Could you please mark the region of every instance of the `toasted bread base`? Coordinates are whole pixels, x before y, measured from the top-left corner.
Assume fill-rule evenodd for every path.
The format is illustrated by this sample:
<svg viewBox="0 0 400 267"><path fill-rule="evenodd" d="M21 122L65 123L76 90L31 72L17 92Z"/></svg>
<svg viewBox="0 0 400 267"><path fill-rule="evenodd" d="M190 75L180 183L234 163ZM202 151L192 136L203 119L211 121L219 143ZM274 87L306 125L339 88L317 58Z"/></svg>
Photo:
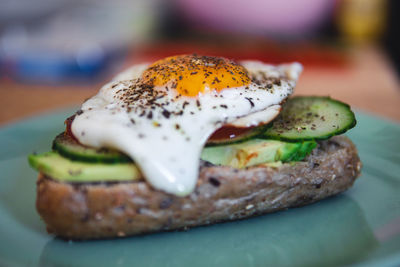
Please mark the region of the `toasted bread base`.
<svg viewBox="0 0 400 267"><path fill-rule="evenodd" d="M89 239L119 237L161 231L180 229L226 221L246 218L251 216L309 204L344 191L352 185L360 173L361 165L356 148L350 140L343 136L338 136L322 142L305 161L285 164L276 168L259 166L242 169L220 166L209 166L205 164L201 166L199 178L195 191L186 197L179 197L154 189L144 181L113 183L66 183L56 181L40 173L37 184L37 210L47 225L49 232L66 239Z"/></svg>

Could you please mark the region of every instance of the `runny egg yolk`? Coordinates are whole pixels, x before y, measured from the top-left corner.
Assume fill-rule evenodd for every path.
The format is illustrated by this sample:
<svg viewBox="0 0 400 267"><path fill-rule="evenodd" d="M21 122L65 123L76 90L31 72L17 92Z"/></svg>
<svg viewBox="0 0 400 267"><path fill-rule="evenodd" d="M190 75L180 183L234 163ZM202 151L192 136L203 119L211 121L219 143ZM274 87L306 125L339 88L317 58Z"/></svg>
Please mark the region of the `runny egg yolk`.
<svg viewBox="0 0 400 267"><path fill-rule="evenodd" d="M169 86L174 89L180 94L184 96L194 97L203 92L207 93L205 89L220 91L224 89L249 85L251 81L247 71L244 67L228 59L219 57L200 56L194 55L182 55L170 57L157 61L141 74L143 82L155 86Z"/></svg>

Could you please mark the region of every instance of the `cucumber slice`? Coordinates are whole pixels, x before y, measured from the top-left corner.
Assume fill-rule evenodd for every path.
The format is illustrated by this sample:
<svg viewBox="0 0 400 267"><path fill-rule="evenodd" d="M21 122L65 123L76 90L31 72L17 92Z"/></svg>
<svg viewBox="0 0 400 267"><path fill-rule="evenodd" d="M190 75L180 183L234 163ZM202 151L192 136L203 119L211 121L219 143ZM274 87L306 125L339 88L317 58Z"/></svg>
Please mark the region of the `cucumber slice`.
<svg viewBox="0 0 400 267"><path fill-rule="evenodd" d="M320 140L327 139L335 135L341 134L352 128L356 125L355 115L347 104L327 97L319 97L317 96L303 97L298 96L288 100L279 116L272 123L272 127L266 130L261 138L274 139L295 142L310 140Z"/></svg>
<svg viewBox="0 0 400 267"><path fill-rule="evenodd" d="M258 127L252 128L240 134L236 134L232 135L229 137L223 138L209 139L206 144L205 146L208 147L216 146L220 146L232 144L236 144L244 142L257 137L258 136L263 134L270 126L268 123L267 125L263 125ZM231 127L234 128L236 127Z"/></svg>
<svg viewBox="0 0 400 267"><path fill-rule="evenodd" d="M89 147L82 145L75 140L67 134L62 133L57 136L53 142L53 150L57 151L61 155L70 159L79 161L97 163L121 163L132 162L132 160L126 155L122 153L115 150L104 148L98 149Z"/></svg>

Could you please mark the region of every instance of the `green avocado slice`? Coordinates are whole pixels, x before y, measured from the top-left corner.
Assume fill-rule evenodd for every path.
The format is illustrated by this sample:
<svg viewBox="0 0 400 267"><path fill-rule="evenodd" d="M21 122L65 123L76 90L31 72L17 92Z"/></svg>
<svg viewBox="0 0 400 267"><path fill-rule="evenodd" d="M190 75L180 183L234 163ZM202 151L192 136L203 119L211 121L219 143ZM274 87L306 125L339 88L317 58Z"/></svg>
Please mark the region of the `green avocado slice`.
<svg viewBox="0 0 400 267"><path fill-rule="evenodd" d="M241 168L248 167L260 164L276 162L280 161L285 162L297 160L301 160L310 153L313 148L317 145L314 141L310 141L294 143L285 142L274 140L253 139L243 143L212 147L207 147L203 149L201 159L212 163L216 165L221 165L230 166L236 168Z"/></svg>
<svg viewBox="0 0 400 267"><path fill-rule="evenodd" d="M135 164L131 163L106 164L104 163L91 163L71 160L62 156L56 152L53 151L37 155L33 154L29 155L28 160L31 166L35 169L57 180L69 182L100 182L105 181L109 182L116 181L132 181L141 179L141 174Z"/></svg>
<svg viewBox="0 0 400 267"><path fill-rule="evenodd" d="M204 148L200 158L216 165L230 166L236 168L243 168L261 164L270 164L282 162L297 161L304 159L316 145L316 141L308 141L295 143L285 142L274 140L253 139L242 143L211 147ZM72 182L101 182L124 181L131 181L140 180L142 176L137 166L133 163L116 163L86 162L67 158L55 151L37 155L33 154L28 157L30 165L35 169L59 181Z"/></svg>

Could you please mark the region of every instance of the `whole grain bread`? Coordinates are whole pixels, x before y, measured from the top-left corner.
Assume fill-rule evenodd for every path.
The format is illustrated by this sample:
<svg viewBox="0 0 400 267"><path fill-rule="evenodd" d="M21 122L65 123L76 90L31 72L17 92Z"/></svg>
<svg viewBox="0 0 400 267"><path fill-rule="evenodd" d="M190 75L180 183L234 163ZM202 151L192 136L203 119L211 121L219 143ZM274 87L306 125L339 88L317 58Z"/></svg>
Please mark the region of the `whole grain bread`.
<svg viewBox="0 0 400 267"><path fill-rule="evenodd" d="M161 231L180 229L226 221L246 218L252 216L309 204L344 191L351 186L360 173L361 165L356 148L350 140L342 135L318 143L318 147L302 162L288 163L278 167L257 166L244 169L236 169L224 166L214 166L203 161L195 191L186 197L179 197L154 189L144 181L113 183L71 183L59 182L40 173L37 184L37 210L47 225L48 231L67 239L91 239L117 237Z"/></svg>

